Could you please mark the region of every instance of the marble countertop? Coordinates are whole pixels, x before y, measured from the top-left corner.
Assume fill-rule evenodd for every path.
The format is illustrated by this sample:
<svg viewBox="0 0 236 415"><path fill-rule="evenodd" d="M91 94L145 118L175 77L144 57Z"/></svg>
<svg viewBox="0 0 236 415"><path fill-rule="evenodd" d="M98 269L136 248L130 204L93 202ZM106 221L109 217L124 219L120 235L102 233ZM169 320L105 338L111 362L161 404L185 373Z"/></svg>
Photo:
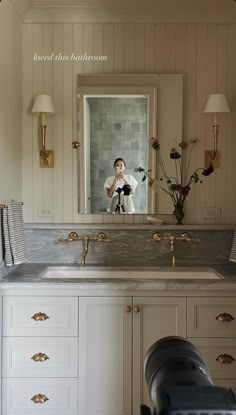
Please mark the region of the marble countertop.
<svg viewBox="0 0 236 415"><path fill-rule="evenodd" d="M200 268L199 264L190 266L193 269L208 268L213 269L223 277L219 279L175 279L173 270L173 278L163 279L137 278L108 278L104 279L94 278L77 278L42 279L40 275L46 267L53 266L63 266L59 264L27 263L17 266L16 269L0 280L0 290L13 289L32 289L37 284L38 289L78 289L83 291L88 290L147 290L207 290L220 291L225 290L229 291L236 290L236 264L231 263L221 264L210 264L209 267L204 266ZM146 271L154 271L157 269L153 267L148 268L144 267L142 268L138 267L122 267L122 270L130 271L143 270L144 276ZM102 269L111 270L115 268L96 267L88 265L85 270ZM184 267L183 263L180 267L176 267L176 271ZM70 265L75 268L75 263ZM119 271L119 268L114 269Z"/></svg>

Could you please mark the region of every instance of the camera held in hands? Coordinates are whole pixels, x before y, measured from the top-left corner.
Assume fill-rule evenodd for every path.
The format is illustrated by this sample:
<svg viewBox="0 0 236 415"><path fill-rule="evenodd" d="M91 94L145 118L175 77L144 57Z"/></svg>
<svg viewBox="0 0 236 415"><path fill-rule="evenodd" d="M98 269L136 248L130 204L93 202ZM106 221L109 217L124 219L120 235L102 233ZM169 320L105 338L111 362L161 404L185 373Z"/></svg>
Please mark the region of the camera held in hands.
<svg viewBox="0 0 236 415"><path fill-rule="evenodd" d="M145 378L148 385L150 397L153 404L153 415L236 415L236 392L230 389L214 386L207 367L202 357L200 352L193 344L181 337L166 337L155 342L149 349L146 354L144 364ZM149 407L141 404L140 415L150 415L151 411Z"/></svg>
<svg viewBox="0 0 236 415"><path fill-rule="evenodd" d="M117 188L116 191L119 195L120 194L123 192L125 196L129 196L131 192L131 186L129 184L125 184L122 188L120 187Z"/></svg>

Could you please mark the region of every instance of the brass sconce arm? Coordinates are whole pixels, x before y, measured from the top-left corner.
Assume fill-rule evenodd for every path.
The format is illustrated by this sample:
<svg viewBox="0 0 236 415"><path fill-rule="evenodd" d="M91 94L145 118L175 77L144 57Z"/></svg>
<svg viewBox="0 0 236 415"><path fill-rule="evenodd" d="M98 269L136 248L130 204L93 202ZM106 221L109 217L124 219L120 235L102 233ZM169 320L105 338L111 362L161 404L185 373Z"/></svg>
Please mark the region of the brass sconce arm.
<svg viewBox="0 0 236 415"><path fill-rule="evenodd" d="M58 241L61 242L65 242L82 241L83 245L83 253L81 259L81 266L85 267L85 260L88 253L89 246L89 242L91 241L104 242L109 242L113 241L109 238L108 238L106 234L102 232L99 233L95 236L80 235L76 232L71 232L67 238L59 238Z"/></svg>

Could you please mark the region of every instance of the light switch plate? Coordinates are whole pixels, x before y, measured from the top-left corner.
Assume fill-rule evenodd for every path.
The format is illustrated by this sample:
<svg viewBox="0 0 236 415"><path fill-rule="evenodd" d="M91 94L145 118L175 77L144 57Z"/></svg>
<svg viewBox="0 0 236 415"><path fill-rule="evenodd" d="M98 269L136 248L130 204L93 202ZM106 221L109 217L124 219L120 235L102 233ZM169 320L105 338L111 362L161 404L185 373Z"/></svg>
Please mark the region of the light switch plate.
<svg viewBox="0 0 236 415"><path fill-rule="evenodd" d="M38 216L41 217L53 217L54 215L53 211L51 209L47 208L39 208L38 211Z"/></svg>

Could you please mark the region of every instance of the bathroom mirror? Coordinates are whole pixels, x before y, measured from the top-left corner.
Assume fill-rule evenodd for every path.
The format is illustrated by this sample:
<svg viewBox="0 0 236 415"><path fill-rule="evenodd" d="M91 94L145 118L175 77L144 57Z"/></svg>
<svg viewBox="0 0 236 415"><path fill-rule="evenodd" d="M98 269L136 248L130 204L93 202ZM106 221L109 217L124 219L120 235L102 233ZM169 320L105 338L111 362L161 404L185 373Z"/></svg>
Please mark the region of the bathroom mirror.
<svg viewBox="0 0 236 415"><path fill-rule="evenodd" d="M136 213L140 214L155 213L172 213L173 209L164 192L157 192L149 184L149 179L143 181L144 173L135 172L135 167L141 167L150 171L150 176L155 180L158 176L158 165L156 161L155 153L150 146L150 137L158 137L160 141L162 157L167 168L170 173L173 166L169 158L170 149L182 139L183 75L139 75L135 74L123 75L84 74L78 76L78 139L80 146L78 150L78 212L92 214L109 213L111 200L107 195L104 185L106 178L115 174L114 166L114 160L119 157L125 160L126 166L125 174L134 178L138 183L132 198Z"/></svg>

